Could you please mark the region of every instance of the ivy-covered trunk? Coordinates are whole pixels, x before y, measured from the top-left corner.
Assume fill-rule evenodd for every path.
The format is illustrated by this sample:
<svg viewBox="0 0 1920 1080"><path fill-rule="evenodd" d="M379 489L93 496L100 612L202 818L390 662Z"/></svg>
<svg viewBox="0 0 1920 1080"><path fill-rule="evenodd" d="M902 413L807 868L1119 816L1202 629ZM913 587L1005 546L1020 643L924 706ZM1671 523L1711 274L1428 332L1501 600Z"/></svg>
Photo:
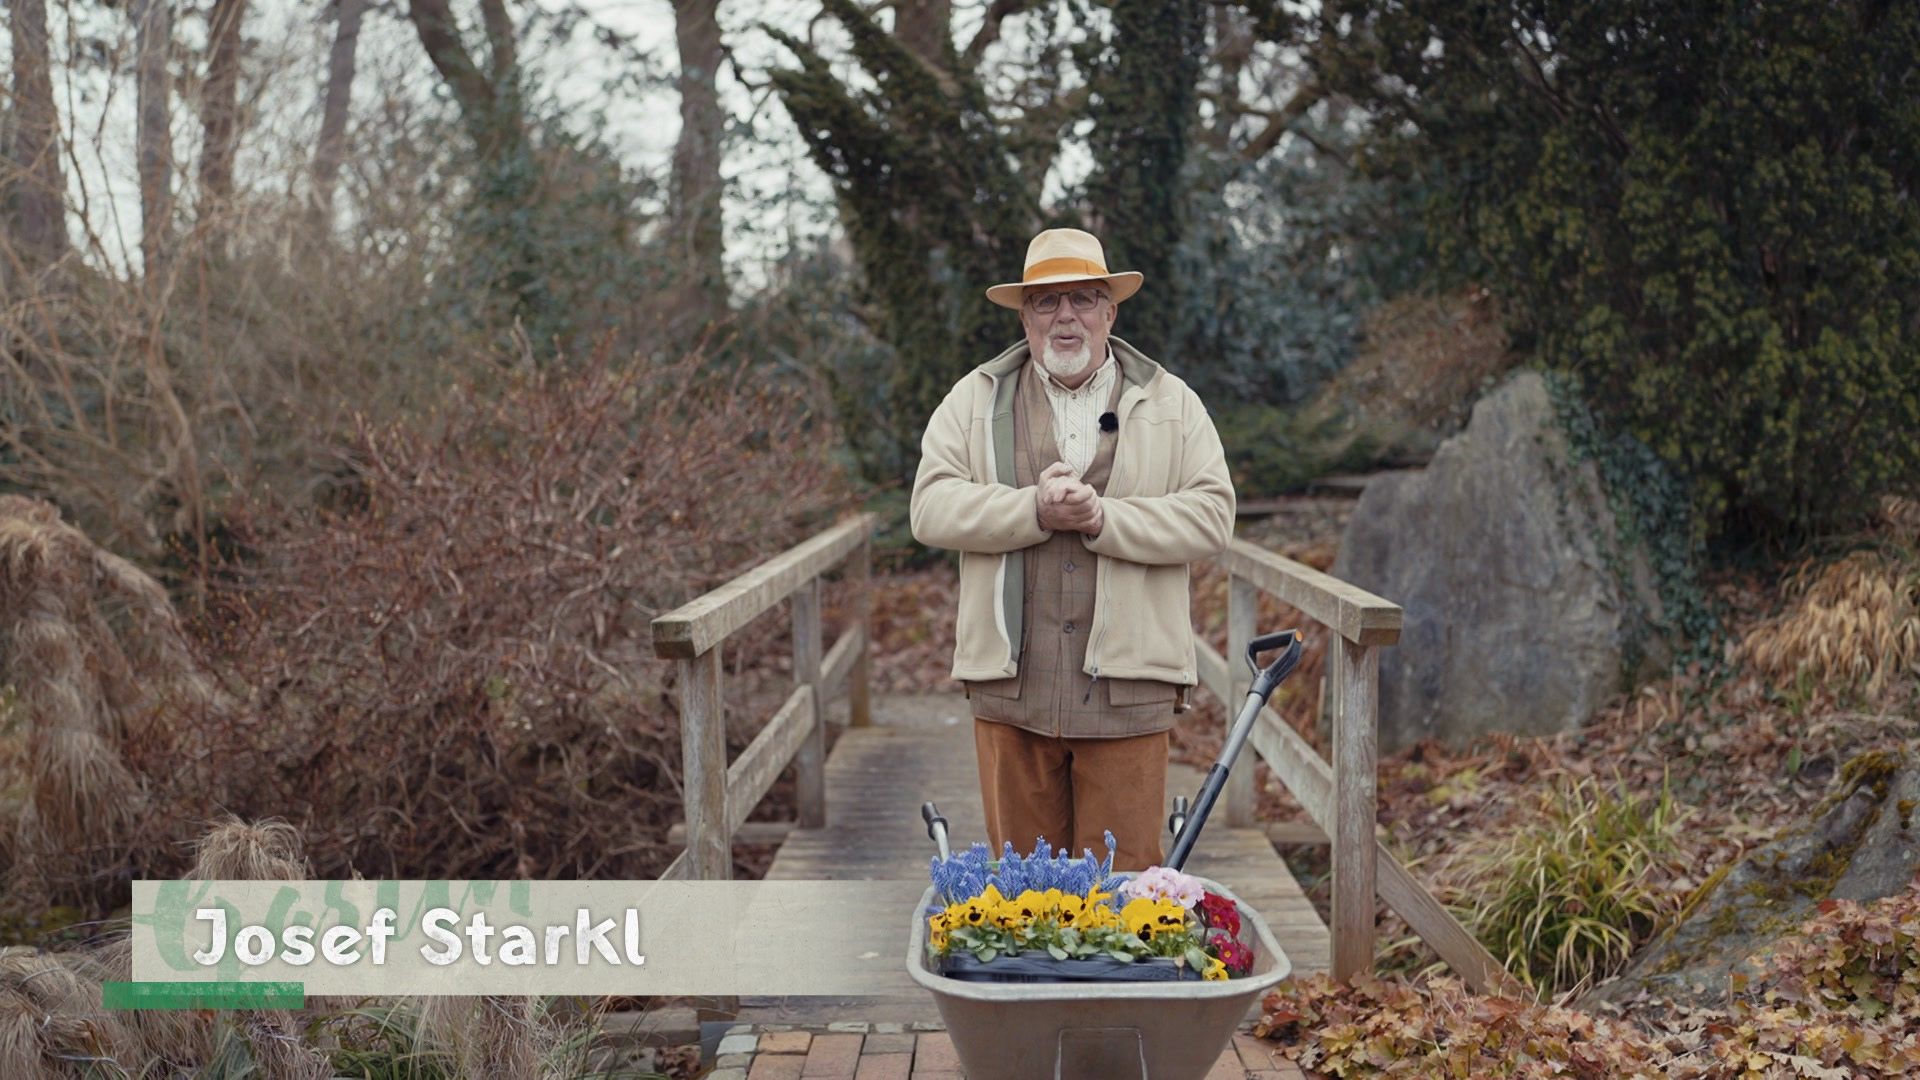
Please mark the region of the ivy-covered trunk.
<svg viewBox="0 0 1920 1080"><path fill-rule="evenodd" d="M1119 333L1154 356L1164 349L1176 320L1175 290L1166 288L1182 233L1182 176L1205 49L1208 4L1199 0L1119 0L1113 5L1114 43L1095 79L1094 130L1090 139L1095 168L1087 186L1088 215L1105 242L1111 266L1143 272L1150 286L1127 304Z"/></svg>
<svg viewBox="0 0 1920 1080"><path fill-rule="evenodd" d="M891 361L862 367L840 361L829 370L845 429L866 477L881 484L909 479L917 465L920 433L928 416L960 376L1020 338L1016 319L984 298L986 286L1018 277L1028 239L1044 225L1085 225L1102 234L1112 266L1146 272L1150 289L1127 305L1123 334L1152 348L1172 319L1169 301L1150 297L1167 273L1179 231L1178 193L1205 33L1205 5L1195 0L1170 5L1124 0L1115 7L1113 43L1094 62L1096 175L1087 183L1087 203L1044 219L1038 197L1062 133L1076 117L1071 94L1010 119L992 111L977 68L989 32L964 51L956 50L938 5L919 9L891 35L852 0L825 0L824 7L852 36L852 54L874 85L848 87L815 48L777 32L800 66L773 72L773 82L818 164L831 178L872 310L871 328L893 351ZM1002 19L1023 6L992 5L988 20Z"/></svg>

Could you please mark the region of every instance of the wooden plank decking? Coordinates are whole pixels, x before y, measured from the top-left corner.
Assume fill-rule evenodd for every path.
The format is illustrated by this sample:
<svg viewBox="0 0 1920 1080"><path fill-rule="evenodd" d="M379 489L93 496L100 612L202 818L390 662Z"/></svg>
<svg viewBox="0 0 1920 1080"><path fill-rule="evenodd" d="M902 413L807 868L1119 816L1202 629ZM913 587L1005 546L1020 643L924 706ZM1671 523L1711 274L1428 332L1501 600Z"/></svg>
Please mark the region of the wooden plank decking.
<svg viewBox="0 0 1920 1080"><path fill-rule="evenodd" d="M935 801L948 819L956 848L985 837L969 711L961 695L894 697L874 701L874 727L843 730L826 764L827 818L823 829L793 828L766 875L770 879L925 880L932 848L918 810L924 801ZM1261 828L1229 828L1218 814L1207 826L1186 869L1227 885L1264 917L1298 974L1327 970L1330 946L1329 932ZM929 995L912 983L904 971L906 926L876 927L874 948L903 954L898 983L884 998L743 998L741 1022L812 1023L846 1019L906 1021L938 1019ZM1169 772L1168 794L1198 792L1199 774L1188 766L1174 765ZM1238 765L1251 768L1250 752Z"/></svg>

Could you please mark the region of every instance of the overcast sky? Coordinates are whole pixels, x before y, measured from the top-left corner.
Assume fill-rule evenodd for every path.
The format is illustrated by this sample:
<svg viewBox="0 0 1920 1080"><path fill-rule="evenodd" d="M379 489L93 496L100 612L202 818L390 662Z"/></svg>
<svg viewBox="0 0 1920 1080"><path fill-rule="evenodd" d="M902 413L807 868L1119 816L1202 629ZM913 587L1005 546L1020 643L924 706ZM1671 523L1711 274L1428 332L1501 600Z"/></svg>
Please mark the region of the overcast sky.
<svg viewBox="0 0 1920 1080"><path fill-rule="evenodd" d="M75 206L85 210L75 221L122 271L137 254L140 215L133 149L135 128L131 32L123 10L49 0L56 100L71 143L67 169ZM638 64L594 41L590 26L579 26L563 45L537 38L522 47L541 87L555 96L580 127L595 110L606 116L605 134L627 165L664 180L679 126L672 10L668 0L581 0L594 21L628 36ZM831 193L777 100L742 84L729 66L718 77L722 100L736 122L753 133L730 138L726 154L728 259L739 286L751 288L764 280L760 267L794 241L807 243L833 228ZM299 186L317 129L326 57L334 25L314 2L259 0L249 11L243 93L253 92L258 117L242 136L238 183L255 192L284 192ZM380 94L410 83L418 91L434 86L431 68L412 30L391 7L368 15L361 41L353 121L370 123ZM722 35L753 83L761 82L768 67L788 60L786 52L758 27L764 22L803 37L820 6L812 0L722 0ZM173 111L175 154L185 174L197 163L200 132L190 88L182 86ZM175 30L182 62L198 62L204 34L204 4L181 15ZM536 36L547 21L531 17L541 4L548 15L563 9L548 0L510 6L520 24ZM986 5L960 0L955 35L970 38ZM478 18L473 5L455 0L454 11L471 28ZM821 22L815 32L831 33L831 23Z"/></svg>

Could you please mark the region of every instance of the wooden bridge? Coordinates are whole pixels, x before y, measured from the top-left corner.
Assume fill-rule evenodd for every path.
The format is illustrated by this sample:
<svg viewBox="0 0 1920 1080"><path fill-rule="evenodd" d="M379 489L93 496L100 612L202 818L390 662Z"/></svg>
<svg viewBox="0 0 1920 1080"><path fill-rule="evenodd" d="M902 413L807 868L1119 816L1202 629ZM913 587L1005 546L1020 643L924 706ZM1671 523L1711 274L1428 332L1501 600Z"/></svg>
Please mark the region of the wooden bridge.
<svg viewBox="0 0 1920 1080"><path fill-rule="evenodd" d="M770 879L923 879L931 849L917 810L923 801L938 801L958 845L984 836L969 710L960 694L871 700L867 672L872 514L844 521L652 623L655 654L679 661L685 792L684 851L663 876L715 880L731 876L732 846L752 809L789 763L796 765L797 822L752 830L781 840ZM1323 924L1255 817L1251 761L1241 760L1187 868L1225 884L1263 914L1299 974L1328 969L1341 980L1373 967L1376 906L1384 900L1476 990L1510 983L1506 972L1380 843L1375 834L1378 650L1397 642L1403 617L1399 606L1311 568L1237 539L1218 560L1230 576L1227 657L1197 640L1201 685L1237 712L1252 678L1240 658L1253 635L1258 592L1268 591L1332 631L1328 661L1333 759L1330 764L1269 708L1248 741L1332 844L1332 921ZM729 635L785 601L791 621L795 688L746 749L729 762L722 708L722 650ZM743 1001L744 1019L813 1021L825 1016L863 1019L932 1016L931 1004L902 971L896 997L855 1001ZM855 618L831 647L822 647L821 578L837 570L856 592ZM849 720L829 759L824 750L829 701L847 701ZM1199 773L1179 764L1170 769L1168 794L1197 792Z"/></svg>

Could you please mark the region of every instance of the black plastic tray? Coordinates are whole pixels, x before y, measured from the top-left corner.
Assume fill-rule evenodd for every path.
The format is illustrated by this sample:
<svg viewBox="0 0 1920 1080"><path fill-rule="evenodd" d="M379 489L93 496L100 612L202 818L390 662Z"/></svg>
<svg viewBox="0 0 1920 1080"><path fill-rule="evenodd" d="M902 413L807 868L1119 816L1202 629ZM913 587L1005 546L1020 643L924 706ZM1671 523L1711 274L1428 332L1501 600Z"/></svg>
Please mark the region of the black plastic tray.
<svg viewBox="0 0 1920 1080"><path fill-rule="evenodd" d="M1101 958L1058 960L1048 953L1038 950L1000 956L984 963L965 952L955 952L936 960L934 969L937 973L960 981L1000 983L1102 983L1200 981L1202 975L1189 966L1167 957L1156 957L1126 962Z"/></svg>

